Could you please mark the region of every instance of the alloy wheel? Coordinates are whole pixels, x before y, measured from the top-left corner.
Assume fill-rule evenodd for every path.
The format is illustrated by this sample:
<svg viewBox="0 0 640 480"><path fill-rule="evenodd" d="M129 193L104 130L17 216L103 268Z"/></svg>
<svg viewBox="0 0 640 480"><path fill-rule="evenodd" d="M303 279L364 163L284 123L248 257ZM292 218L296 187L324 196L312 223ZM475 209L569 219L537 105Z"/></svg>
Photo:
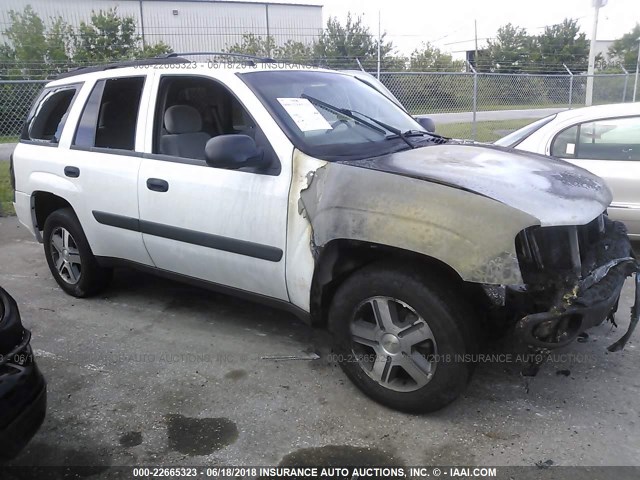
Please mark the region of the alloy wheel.
<svg viewBox="0 0 640 480"><path fill-rule="evenodd" d="M390 297L376 296L367 299L359 304L351 320L350 329L354 358L366 374L383 387L400 392L410 392L421 388L432 379L436 368L437 344L434 336L427 322L410 306L400 300Z"/></svg>
<svg viewBox="0 0 640 480"><path fill-rule="evenodd" d="M82 263L78 247L76 242L68 230L63 227L58 227L53 230L50 241L50 249L55 267L59 275L66 283L74 285L80 281L82 270Z"/></svg>

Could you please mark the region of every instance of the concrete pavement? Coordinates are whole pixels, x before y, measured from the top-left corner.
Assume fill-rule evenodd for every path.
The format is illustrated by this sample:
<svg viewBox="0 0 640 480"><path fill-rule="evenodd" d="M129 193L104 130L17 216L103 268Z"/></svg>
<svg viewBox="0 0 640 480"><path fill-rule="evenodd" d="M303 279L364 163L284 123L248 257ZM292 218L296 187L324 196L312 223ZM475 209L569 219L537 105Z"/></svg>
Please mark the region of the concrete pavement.
<svg viewBox="0 0 640 480"><path fill-rule="evenodd" d="M135 272L117 271L113 284L105 293L93 299L76 299L62 293L49 273L41 247L14 218L0 218L0 284L17 299L25 325L33 331L32 344L49 386L48 418L28 448L14 463L25 465L271 465L286 461L335 462L344 457L365 464L373 458L380 463L398 463L406 465L532 465L550 460L555 465L640 465L640 397L638 332L623 352L608 355L605 348L625 332L632 299L631 284L626 285L620 305L617 330L606 323L592 330L587 343L575 343L561 352L568 355L543 366L537 377L525 380L514 363L480 363L466 393L450 407L430 415L416 416L391 411L369 400L353 386L330 357L330 339L324 331L309 328L287 313ZM275 356L296 356L300 360L276 361ZM509 352L498 344L489 348L496 352Z"/></svg>
<svg viewBox="0 0 640 480"><path fill-rule="evenodd" d="M16 143L0 143L0 161L8 161L10 156L14 149L16 145Z"/></svg>

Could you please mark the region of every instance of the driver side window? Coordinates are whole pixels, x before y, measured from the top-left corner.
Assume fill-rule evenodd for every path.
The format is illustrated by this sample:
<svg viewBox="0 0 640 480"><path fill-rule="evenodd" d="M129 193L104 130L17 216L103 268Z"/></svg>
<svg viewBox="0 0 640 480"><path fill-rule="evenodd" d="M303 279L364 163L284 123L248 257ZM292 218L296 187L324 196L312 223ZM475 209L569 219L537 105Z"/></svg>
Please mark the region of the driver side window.
<svg viewBox="0 0 640 480"><path fill-rule="evenodd" d="M209 78L197 76L181 76L166 75L161 80L155 114L153 153L178 158L202 161L205 166L205 148L210 139L223 135L246 135L252 138L268 160L268 166L260 169L242 168L238 170L271 175L278 175L280 171L280 162L268 141L249 113L234 95L223 85Z"/></svg>

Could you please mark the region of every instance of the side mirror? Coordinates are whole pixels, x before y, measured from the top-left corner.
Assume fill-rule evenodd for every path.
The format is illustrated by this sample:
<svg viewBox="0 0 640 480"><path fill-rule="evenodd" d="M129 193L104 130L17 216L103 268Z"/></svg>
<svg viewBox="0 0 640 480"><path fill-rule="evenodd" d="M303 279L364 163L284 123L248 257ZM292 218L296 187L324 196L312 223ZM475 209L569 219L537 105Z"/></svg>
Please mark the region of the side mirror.
<svg viewBox="0 0 640 480"><path fill-rule="evenodd" d="M230 134L226 135L219 135L208 140L205 146L205 156L206 162L209 166L218 168L235 169L246 167L266 167L268 163L265 158L263 150L258 148L255 142L250 136L237 134Z"/></svg>
<svg viewBox="0 0 640 480"><path fill-rule="evenodd" d="M420 124L422 128L431 133L435 133L436 127L435 128L435 123L431 118L427 117L415 117L416 121Z"/></svg>

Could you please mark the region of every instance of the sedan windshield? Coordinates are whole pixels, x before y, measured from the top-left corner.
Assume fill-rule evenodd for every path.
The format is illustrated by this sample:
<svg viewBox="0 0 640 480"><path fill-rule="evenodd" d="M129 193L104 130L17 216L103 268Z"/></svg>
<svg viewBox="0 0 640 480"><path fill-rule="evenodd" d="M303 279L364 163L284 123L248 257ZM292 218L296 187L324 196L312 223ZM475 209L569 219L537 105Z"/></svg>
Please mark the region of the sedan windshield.
<svg viewBox="0 0 640 480"><path fill-rule="evenodd" d="M525 139L555 118L557 114L554 114L538 120L519 129L505 136L494 142L494 144L505 147L515 147Z"/></svg>
<svg viewBox="0 0 640 480"><path fill-rule="evenodd" d="M408 114L375 89L351 76L333 72L309 71L263 71L240 74L243 79L261 100L296 147L307 154L324 159L358 159L375 156L424 145L425 140L436 141L441 138L431 136Z"/></svg>

